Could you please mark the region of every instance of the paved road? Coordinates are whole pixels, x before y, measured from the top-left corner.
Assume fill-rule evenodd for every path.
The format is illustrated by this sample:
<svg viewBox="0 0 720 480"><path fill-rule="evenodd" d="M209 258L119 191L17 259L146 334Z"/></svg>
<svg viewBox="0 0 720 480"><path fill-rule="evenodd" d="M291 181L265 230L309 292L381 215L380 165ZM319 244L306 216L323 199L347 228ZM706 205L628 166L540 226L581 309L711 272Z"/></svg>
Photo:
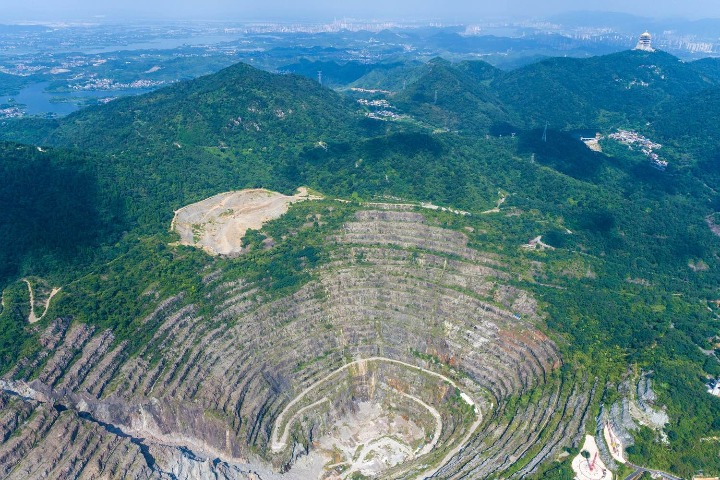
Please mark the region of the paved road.
<svg viewBox="0 0 720 480"><path fill-rule="evenodd" d="M629 463L625 464L632 468L635 468L636 470L625 478L625 480L632 480L638 478L642 473L647 472L651 474L660 475L662 479L671 480L684 480L680 477L675 476L663 471L647 468L635 465L628 462Z"/></svg>
<svg viewBox="0 0 720 480"><path fill-rule="evenodd" d="M636 470L627 476L626 476L624 480L633 480L641 476L644 472L644 470L642 469L636 469Z"/></svg>

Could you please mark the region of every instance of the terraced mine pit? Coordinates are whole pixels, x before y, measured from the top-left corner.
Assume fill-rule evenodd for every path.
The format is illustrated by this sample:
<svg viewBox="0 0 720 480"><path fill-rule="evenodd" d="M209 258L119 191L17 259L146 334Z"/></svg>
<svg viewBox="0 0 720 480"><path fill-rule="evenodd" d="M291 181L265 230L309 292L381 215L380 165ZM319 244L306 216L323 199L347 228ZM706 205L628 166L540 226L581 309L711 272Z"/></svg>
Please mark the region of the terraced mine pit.
<svg viewBox="0 0 720 480"><path fill-rule="evenodd" d="M513 283L516 276L500 257L469 248L465 234L433 224L429 216L410 207L373 205L372 210L362 210L327 238L327 261L312 271L312 279L290 295L271 299L256 285L218 270L206 272L201 302L183 294L156 300L155 311L142 320L154 333L138 352L128 355L127 342L115 342L112 332L61 319L50 322L42 336L43 351L34 365L20 365L4 377L0 416L0 477L19 478L65 475L89 478L91 473L127 478L174 478L269 479L349 478L360 474L376 478L522 478L582 439L594 385L559 368L562 364L556 345L535 326L540 320L534 298ZM31 382L22 372L35 368L40 372ZM60 449L56 438L68 439Z"/></svg>
<svg viewBox="0 0 720 480"><path fill-rule="evenodd" d="M342 478L358 471L366 476L377 476L387 469L407 462L413 459L415 450L413 445L423 440L426 433L417 422L400 414L387 412L379 403L361 402L357 404L357 411L345 416L334 424L332 434L322 437L318 442L318 451L332 462L327 467L329 477L335 477L337 473L342 473ZM395 407L394 403L389 407Z"/></svg>
<svg viewBox="0 0 720 480"><path fill-rule="evenodd" d="M395 474L411 472L422 473L427 467L430 453L436 460L457 445L478 426L482 417L470 396L448 377L420 367L387 358L374 357L348 363L306 389L288 404L276 419L271 438L271 450L278 452L286 448L292 431L298 439L311 437L313 429L325 430L317 441L318 451L327 458L328 476L344 478L357 471L366 476L388 474L389 468ZM456 427L451 436L444 425L443 418Z"/></svg>

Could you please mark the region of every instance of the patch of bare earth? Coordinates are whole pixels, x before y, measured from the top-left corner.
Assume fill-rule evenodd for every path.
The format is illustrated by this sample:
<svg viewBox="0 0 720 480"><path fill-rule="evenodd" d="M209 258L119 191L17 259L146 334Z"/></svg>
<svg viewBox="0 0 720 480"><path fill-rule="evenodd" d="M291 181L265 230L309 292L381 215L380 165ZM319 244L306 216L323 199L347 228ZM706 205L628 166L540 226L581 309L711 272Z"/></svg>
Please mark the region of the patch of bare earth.
<svg viewBox="0 0 720 480"><path fill-rule="evenodd" d="M718 217L717 219L717 214L713 214L706 217L706 222L711 230L715 235L720 236L720 224L717 223Z"/></svg>
<svg viewBox="0 0 720 480"><path fill-rule="evenodd" d="M181 237L180 244L201 248L212 255L233 255L243 252L242 240L248 229L259 229L267 222L280 217L287 212L290 205L296 202L322 198L310 195L306 188L300 187L294 196L289 196L263 189L252 189L222 193L182 208L176 211L171 226Z"/></svg>

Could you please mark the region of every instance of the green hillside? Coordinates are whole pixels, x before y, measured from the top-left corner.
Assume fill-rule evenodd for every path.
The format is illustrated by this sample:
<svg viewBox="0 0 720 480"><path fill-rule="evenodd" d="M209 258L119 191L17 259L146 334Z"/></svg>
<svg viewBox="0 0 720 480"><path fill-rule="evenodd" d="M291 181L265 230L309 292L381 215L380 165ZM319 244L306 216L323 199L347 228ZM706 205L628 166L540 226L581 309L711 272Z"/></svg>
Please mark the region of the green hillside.
<svg viewBox="0 0 720 480"><path fill-rule="evenodd" d="M716 118L716 114L720 105L720 87L713 87L696 93L669 101L661 105L654 119L652 128L660 138L681 155L691 154L695 161L706 165L720 153L716 140L720 134L720 128ZM700 175L711 174L711 171L697 173Z"/></svg>
<svg viewBox="0 0 720 480"><path fill-rule="evenodd" d="M363 63L356 61L341 63L333 61L312 61L302 58L299 62L281 67L278 71L291 73L304 76L311 79L318 79L318 72L321 72L323 85L334 87L344 86L350 84L363 77L368 75L373 72L388 72L404 65L400 62L376 64Z"/></svg>
<svg viewBox="0 0 720 480"><path fill-rule="evenodd" d="M489 81L500 74L499 70L482 62L468 62L455 66L442 59L433 59L423 69L423 74L413 83L409 84L405 90L398 93L394 98L400 108L416 116L437 126L452 130L458 130L464 134L485 133L495 124L510 122L513 118L507 107L501 103L495 92L489 86Z"/></svg>
<svg viewBox="0 0 720 480"><path fill-rule="evenodd" d="M184 145L219 149L225 145L243 148L289 149L298 143L343 137L355 118L349 102L341 96L309 79L291 75L274 75L243 64L238 64L221 71L189 82L181 82L138 98L124 98L104 106L86 109L63 119L59 128L46 140L51 143L107 151L141 151L180 148Z"/></svg>
<svg viewBox="0 0 720 480"><path fill-rule="evenodd" d="M0 171L3 181L3 187L0 191L0 235L4 240L0 255L0 283L27 271L35 272L40 275L61 270L78 261L82 262L94 257L92 251L111 238L117 224L121 222L121 212L114 197L104 192L108 185L108 177L102 178L99 174L98 158L86 153L56 149L44 150L29 146L1 142L0 147Z"/></svg>
<svg viewBox="0 0 720 480"><path fill-rule="evenodd" d="M29 83L28 78L16 75L11 75L0 71L0 95L16 95L21 89L21 88Z"/></svg>
<svg viewBox="0 0 720 480"><path fill-rule="evenodd" d="M383 69L377 68L370 71L350 84L349 87L369 89L379 89L389 91L399 91L416 81L425 71L424 64L417 61L408 61L389 69Z"/></svg>
<svg viewBox="0 0 720 480"><path fill-rule="evenodd" d="M716 82L720 81L720 59L716 58L703 58L695 61L690 64L696 71L708 78L711 82Z"/></svg>
<svg viewBox="0 0 720 480"><path fill-rule="evenodd" d="M353 102L311 80L291 75L275 75L240 64L190 82L182 82L143 96L121 99L102 106L85 109L56 122L23 122L8 130L8 136L15 140L29 138L41 144L94 152L102 159L96 167L116 180L108 188L111 195L122 198L131 226L151 227L155 231L168 222L174 209L224 190L262 186L289 192L298 187L277 173L288 161L305 148L370 132L378 126L363 122Z"/></svg>

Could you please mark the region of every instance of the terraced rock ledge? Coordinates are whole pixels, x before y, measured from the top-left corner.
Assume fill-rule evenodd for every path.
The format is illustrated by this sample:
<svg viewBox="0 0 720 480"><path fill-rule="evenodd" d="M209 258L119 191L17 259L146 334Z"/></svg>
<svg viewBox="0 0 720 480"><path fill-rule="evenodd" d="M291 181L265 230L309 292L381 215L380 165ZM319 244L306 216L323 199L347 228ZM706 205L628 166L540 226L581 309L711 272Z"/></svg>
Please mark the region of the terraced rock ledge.
<svg viewBox="0 0 720 480"><path fill-rule="evenodd" d="M128 355L125 344L115 342L112 333L60 318L45 326L38 378L23 378L19 368L4 376L0 398L0 478L345 478L357 473L378 478L521 478L535 471L541 462L555 458L562 448L582 441L593 384L560 370L562 362L556 345L535 326L540 319L533 296L513 285L513 275L501 258L468 248L466 235L431 224L421 212L404 208L374 207L361 211L328 241L332 259L313 272L313 279L291 295L268 301L252 283L224 278L221 271L207 277L204 306L192 303L183 295L158 300L155 311L143 321L157 327L156 333L137 355Z"/></svg>

